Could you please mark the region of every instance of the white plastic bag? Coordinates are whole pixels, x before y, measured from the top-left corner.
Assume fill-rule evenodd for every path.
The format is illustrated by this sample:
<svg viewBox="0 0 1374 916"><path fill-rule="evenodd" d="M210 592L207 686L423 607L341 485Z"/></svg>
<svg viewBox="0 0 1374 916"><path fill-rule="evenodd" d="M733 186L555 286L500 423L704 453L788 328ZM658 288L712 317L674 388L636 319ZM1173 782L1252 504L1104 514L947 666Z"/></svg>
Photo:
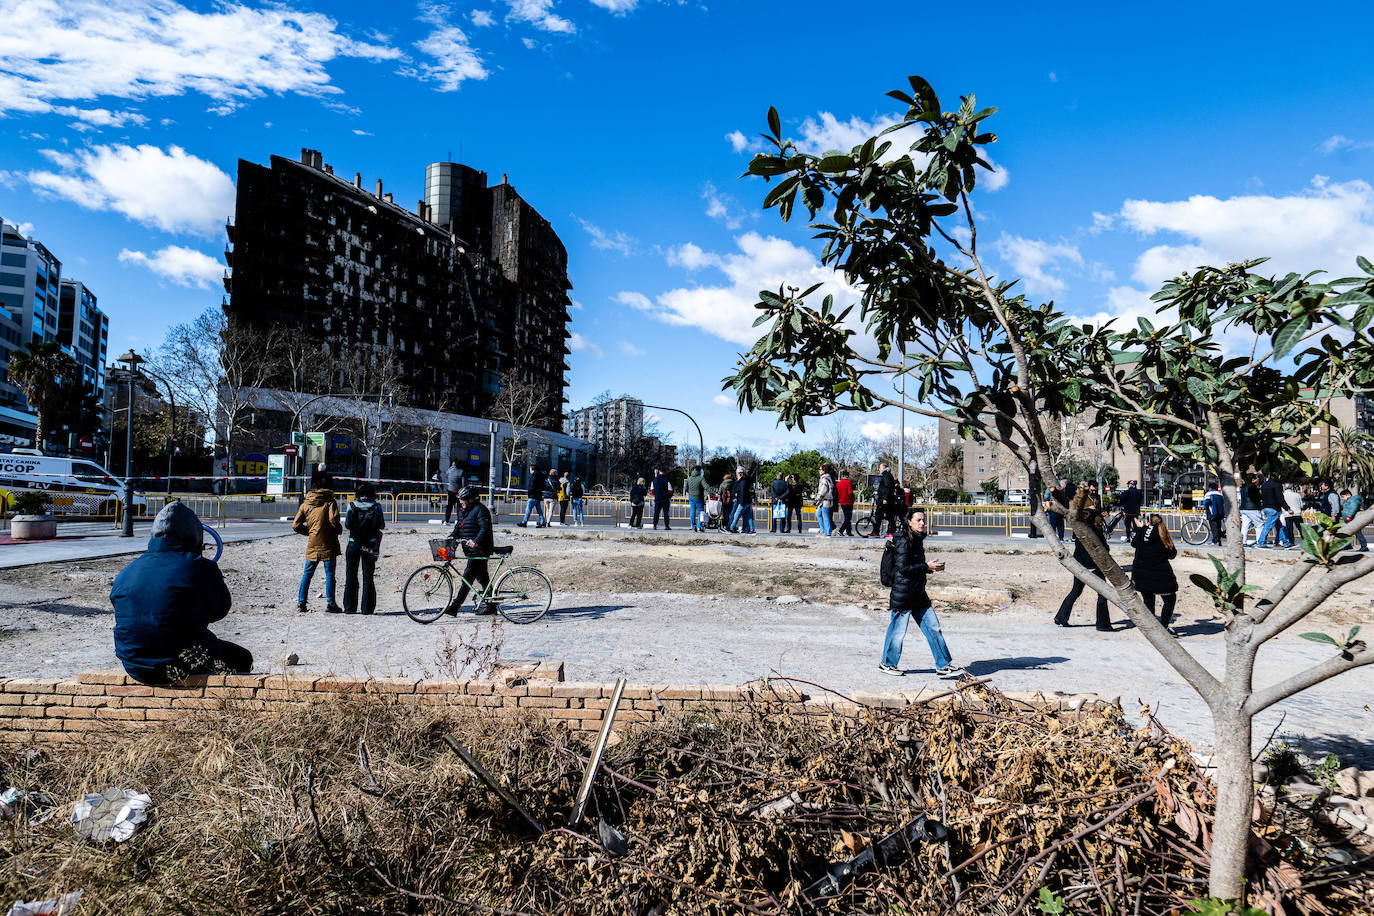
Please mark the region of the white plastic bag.
<svg viewBox="0 0 1374 916"><path fill-rule="evenodd" d="M150 796L131 789L121 789L112 787L99 794L88 794L76 804L72 817L77 836L99 842L112 839L116 842L123 842L131 837L139 825L147 820L147 809L151 802Z"/></svg>
<svg viewBox="0 0 1374 916"><path fill-rule="evenodd" d="M76 891L54 898L32 902L17 901L9 910L5 916L61 916L73 911L83 892Z"/></svg>

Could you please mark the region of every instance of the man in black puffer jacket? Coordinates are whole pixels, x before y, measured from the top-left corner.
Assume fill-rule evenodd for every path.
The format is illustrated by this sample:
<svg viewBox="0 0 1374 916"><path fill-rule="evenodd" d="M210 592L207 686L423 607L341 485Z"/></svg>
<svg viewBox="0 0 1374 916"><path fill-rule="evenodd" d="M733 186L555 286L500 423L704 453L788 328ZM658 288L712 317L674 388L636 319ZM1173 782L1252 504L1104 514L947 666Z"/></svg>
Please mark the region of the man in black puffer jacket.
<svg viewBox="0 0 1374 916"><path fill-rule="evenodd" d="M477 490L469 485L458 492L460 508L458 519L450 537L458 542L465 556L470 557L462 574L463 579L453 600L445 610L446 615L456 616L469 594L468 582L485 589L489 583L488 560L494 548L491 514L487 507L479 500ZM479 616L495 614L495 609L489 602L476 612Z"/></svg>
<svg viewBox="0 0 1374 916"><path fill-rule="evenodd" d="M937 617L926 591L926 578L929 573L943 571L945 564L941 561L927 561L925 555L926 517L924 508L916 507L904 515L903 521L893 538L894 560L893 583L890 595L891 618L887 630L879 670L886 674L900 676L905 673L898 666L909 618L914 614L932 652L939 678L951 679L966 675L965 670L953 663Z"/></svg>

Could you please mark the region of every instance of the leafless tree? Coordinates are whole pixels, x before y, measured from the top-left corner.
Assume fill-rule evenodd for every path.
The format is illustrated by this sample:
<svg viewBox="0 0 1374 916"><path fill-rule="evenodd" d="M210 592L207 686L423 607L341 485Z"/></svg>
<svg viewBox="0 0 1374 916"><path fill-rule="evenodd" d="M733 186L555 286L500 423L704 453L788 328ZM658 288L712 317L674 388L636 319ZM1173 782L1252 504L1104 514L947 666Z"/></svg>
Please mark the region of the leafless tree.
<svg viewBox="0 0 1374 916"><path fill-rule="evenodd" d="M376 350L359 352L342 370L342 379L349 396L345 399L348 422L353 429L358 453L364 457L364 476L371 476L375 459L386 453L403 434L405 427L398 419L409 398L409 391L403 383L400 365L394 353L390 349L377 348Z"/></svg>
<svg viewBox="0 0 1374 916"><path fill-rule="evenodd" d="M867 471L869 446L867 439L848 427L841 419L836 418L829 427L819 450L835 464L840 474L846 476L852 473Z"/></svg>
<svg viewBox="0 0 1374 916"><path fill-rule="evenodd" d="M502 372L499 382L501 389L493 400L493 419L509 426L510 434L503 442L502 458L507 469L505 480L510 481L516 460L525 461L534 445L542 444L546 439L537 425L545 412L547 392L544 386L524 380L514 368Z"/></svg>
<svg viewBox="0 0 1374 916"><path fill-rule="evenodd" d="M173 325L153 359L153 369L166 379L178 402L187 405L214 434L217 450L222 446L226 458L232 456L234 438L248 427L256 392L267 384L274 370L275 353L282 340L281 333L227 320L221 308L210 308L188 323Z"/></svg>

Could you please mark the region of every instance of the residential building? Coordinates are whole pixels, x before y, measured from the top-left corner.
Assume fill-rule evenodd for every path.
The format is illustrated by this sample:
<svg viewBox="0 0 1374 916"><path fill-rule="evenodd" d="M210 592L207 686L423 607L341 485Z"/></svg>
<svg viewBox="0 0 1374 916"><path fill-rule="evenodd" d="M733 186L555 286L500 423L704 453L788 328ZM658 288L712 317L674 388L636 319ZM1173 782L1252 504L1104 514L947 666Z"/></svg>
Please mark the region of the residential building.
<svg viewBox="0 0 1374 916"><path fill-rule="evenodd" d="M103 391L108 343L108 317L98 308L96 295L80 281L63 279L60 286L57 339L68 351L80 367L85 387L94 392Z"/></svg>
<svg viewBox="0 0 1374 916"><path fill-rule="evenodd" d="M643 436L644 422L644 406L642 401L631 397L621 397L574 411L569 414L566 429L569 434L593 444L599 452L622 453Z"/></svg>
<svg viewBox="0 0 1374 916"><path fill-rule="evenodd" d="M1300 438L1299 442L1305 455L1315 466L1330 454L1338 431L1374 433L1374 398L1361 395L1337 395L1332 397L1329 403L1330 412L1337 422L1314 421L1308 435Z"/></svg>
<svg viewBox="0 0 1374 916"><path fill-rule="evenodd" d="M412 212L396 204L377 179L374 190L364 190L360 172L350 182L337 176L318 151L306 149L297 161L272 155L269 166L239 160L236 211L228 232L225 312L230 320L319 338L334 356L367 365L392 357L412 405L423 410L442 408L461 416L489 417L502 373L510 370L546 391L544 426L551 427L564 412L570 314L565 249L550 225L506 181L489 188L485 174L455 163L432 163L426 171L425 196Z"/></svg>

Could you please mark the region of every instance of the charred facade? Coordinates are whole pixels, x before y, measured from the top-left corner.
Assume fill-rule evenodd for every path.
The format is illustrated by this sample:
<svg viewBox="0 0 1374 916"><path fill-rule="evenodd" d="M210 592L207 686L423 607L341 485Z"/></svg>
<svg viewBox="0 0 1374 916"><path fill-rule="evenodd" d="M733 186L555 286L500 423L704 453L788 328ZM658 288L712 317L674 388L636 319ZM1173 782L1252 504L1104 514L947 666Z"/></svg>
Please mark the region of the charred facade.
<svg viewBox="0 0 1374 916"><path fill-rule="evenodd" d="M414 406L479 417L489 416L501 374L509 369L547 389L547 425L552 426L563 413L570 299L565 249L550 225L506 182L488 187L485 173L454 163L434 163L426 171L426 195L413 212L395 204L378 180L374 190L364 189L360 173L351 182L336 176L317 150L303 150L299 161L272 155L268 167L239 160L236 216L228 231L225 311L230 320L317 339L336 357L367 364L390 357Z"/></svg>

